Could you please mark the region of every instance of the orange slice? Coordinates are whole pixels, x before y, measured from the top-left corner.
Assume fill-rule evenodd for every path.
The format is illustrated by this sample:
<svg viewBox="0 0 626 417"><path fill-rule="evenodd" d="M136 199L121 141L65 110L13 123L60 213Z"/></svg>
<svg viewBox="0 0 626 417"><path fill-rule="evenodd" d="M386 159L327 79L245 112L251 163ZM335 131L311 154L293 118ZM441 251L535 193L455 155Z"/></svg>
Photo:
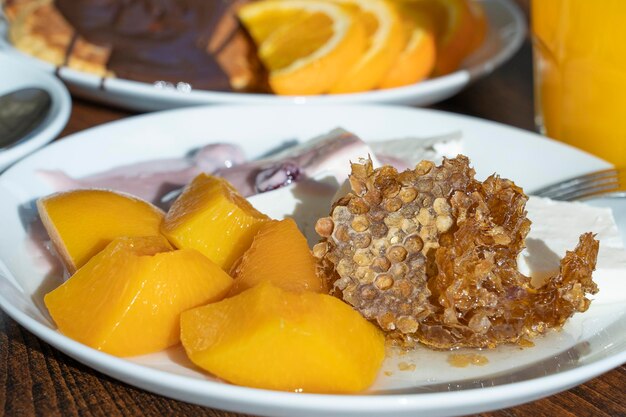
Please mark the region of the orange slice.
<svg viewBox="0 0 626 417"><path fill-rule="evenodd" d="M335 3L338 3L351 10L364 25L368 36L367 48L358 60L354 61L348 70L344 72L339 80L330 89L330 93L349 93L369 90L377 87L388 72L405 46L405 36L401 20L393 5L385 0L331 0Z"/></svg>
<svg viewBox="0 0 626 417"><path fill-rule="evenodd" d="M441 19L435 22L435 23L441 30L437 39L438 54L434 72L438 75L444 75L452 72L458 69L462 62L469 53L473 40L473 20L467 0L434 0L434 7L439 7L443 9L443 14L434 13Z"/></svg>
<svg viewBox="0 0 626 417"><path fill-rule="evenodd" d="M428 77L434 68L436 54L435 39L431 23L426 15L402 8L398 11L402 14L402 20L405 33L405 44L404 48L390 69L382 80L379 86L381 88L391 88L416 83Z"/></svg>
<svg viewBox="0 0 626 417"><path fill-rule="evenodd" d="M343 70L359 59L366 45L365 30L360 20L356 19L339 5L323 1L305 0L263 0L245 5L238 11L238 16L257 45L259 57L269 72L269 84L275 93L285 95L308 95L325 93L336 83Z"/></svg>
<svg viewBox="0 0 626 417"><path fill-rule="evenodd" d="M480 35L480 28L476 27L479 21L480 6L476 5L468 0L427 0L395 1L403 10L408 10L412 15L417 14L425 15L431 20L436 40L437 55L435 65L434 74L440 76L457 70L462 62L471 52L473 47L482 42Z"/></svg>
<svg viewBox="0 0 626 417"><path fill-rule="evenodd" d="M484 41L486 37L488 29L488 24L486 16L482 5L474 1L468 1L468 3L470 14L473 20L473 33L472 40L470 44L468 53L472 53L480 47Z"/></svg>

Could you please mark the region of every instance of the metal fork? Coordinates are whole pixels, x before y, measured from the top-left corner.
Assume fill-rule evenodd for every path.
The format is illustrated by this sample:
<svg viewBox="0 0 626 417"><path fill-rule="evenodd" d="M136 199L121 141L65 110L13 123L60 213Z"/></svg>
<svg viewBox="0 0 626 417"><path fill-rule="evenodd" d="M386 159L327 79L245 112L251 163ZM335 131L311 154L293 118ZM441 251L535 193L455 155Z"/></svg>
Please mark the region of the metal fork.
<svg viewBox="0 0 626 417"><path fill-rule="evenodd" d="M556 200L568 201L588 199L594 197L626 197L626 173L620 169L610 168L570 178L542 188L530 193L533 195L550 198Z"/></svg>

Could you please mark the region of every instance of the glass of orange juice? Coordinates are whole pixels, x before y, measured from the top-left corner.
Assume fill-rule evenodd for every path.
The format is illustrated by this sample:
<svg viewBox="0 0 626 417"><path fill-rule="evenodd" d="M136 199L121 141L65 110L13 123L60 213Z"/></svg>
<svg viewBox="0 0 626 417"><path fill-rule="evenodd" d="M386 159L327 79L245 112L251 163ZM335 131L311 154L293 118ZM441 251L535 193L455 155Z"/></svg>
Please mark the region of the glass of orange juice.
<svg viewBox="0 0 626 417"><path fill-rule="evenodd" d="M626 0L533 0L531 6L531 20L533 40L535 89L535 103L537 124L544 134L582 149L611 162L617 166L626 166Z"/></svg>

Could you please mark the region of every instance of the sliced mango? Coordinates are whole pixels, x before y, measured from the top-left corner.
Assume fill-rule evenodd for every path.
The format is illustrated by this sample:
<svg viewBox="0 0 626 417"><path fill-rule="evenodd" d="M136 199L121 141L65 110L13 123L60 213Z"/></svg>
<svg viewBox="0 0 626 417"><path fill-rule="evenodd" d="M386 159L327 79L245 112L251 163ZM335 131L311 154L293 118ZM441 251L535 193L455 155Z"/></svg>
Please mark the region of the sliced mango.
<svg viewBox="0 0 626 417"><path fill-rule="evenodd" d="M118 356L130 356L159 351L178 343L180 334L179 320L181 311L221 299L232 285L232 279L221 269L195 250L174 250L163 236L131 238L123 237L115 239L81 268L67 281L44 297L45 304L59 329L63 334L96 349Z"/></svg>
<svg viewBox="0 0 626 417"><path fill-rule="evenodd" d="M264 281L268 281L279 287L294 291L308 290L322 293L323 285L321 280L316 273L316 262L309 248L306 239L292 218L279 221L270 221L261 226L250 247L232 268L231 275L235 279L230 291L229 296L235 295Z"/></svg>
<svg viewBox="0 0 626 417"><path fill-rule="evenodd" d="M189 358L198 366L231 383L259 388L301 392L340 393L358 392L368 387L376 376L384 357L384 337L379 329L342 301L332 296L307 291L291 292L264 282L234 297L184 312L181 316L181 340Z"/></svg>
<svg viewBox="0 0 626 417"><path fill-rule="evenodd" d="M259 212L224 179L200 173L187 187L174 203L165 217L161 230L171 243L178 248L187 248L196 249L228 272L236 260L249 248L256 233L262 224L270 219L267 216Z"/></svg>
<svg viewBox="0 0 626 417"><path fill-rule="evenodd" d="M59 256L70 273L74 272L115 238L122 236L141 236L158 235L164 212L147 202L129 195L107 190L86 189L58 193L37 200L38 210L43 223Z"/></svg>

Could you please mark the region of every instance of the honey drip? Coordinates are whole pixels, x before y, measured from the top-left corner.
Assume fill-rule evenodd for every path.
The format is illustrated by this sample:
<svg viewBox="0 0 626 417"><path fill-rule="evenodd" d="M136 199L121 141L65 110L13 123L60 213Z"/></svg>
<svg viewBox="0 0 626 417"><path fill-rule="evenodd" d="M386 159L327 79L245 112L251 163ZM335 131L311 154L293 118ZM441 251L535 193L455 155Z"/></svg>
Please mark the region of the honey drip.
<svg viewBox="0 0 626 417"><path fill-rule="evenodd" d="M479 366L483 366L489 363L488 358L483 355L472 353L465 354L449 354L447 361L451 366L455 367L462 368L466 367L470 365Z"/></svg>

